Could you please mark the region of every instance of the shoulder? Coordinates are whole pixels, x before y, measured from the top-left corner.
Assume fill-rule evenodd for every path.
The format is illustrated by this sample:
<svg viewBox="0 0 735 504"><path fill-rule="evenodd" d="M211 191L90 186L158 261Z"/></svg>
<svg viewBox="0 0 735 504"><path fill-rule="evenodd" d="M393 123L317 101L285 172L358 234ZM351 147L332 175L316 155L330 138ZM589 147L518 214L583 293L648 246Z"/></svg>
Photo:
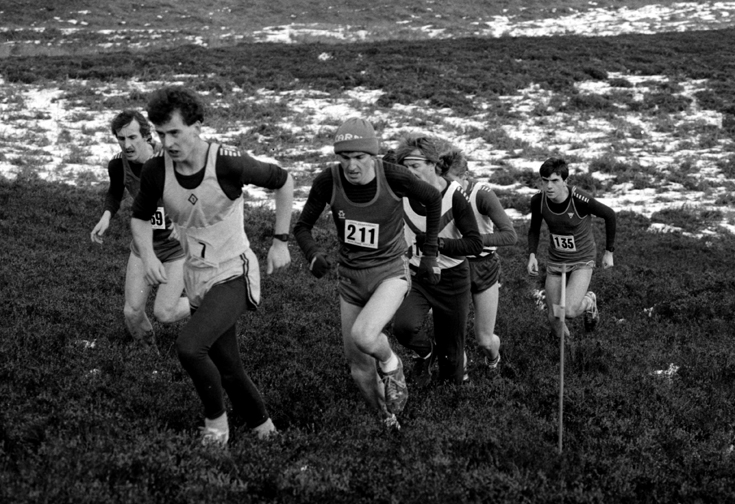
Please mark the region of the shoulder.
<svg viewBox="0 0 735 504"><path fill-rule="evenodd" d="M452 198L452 202L453 206L458 205L470 205L470 199L468 195L460 185L456 182L451 182L447 190L453 190Z"/></svg>
<svg viewBox="0 0 735 504"><path fill-rule="evenodd" d="M123 153L119 152L113 156L109 161L108 164L108 168L111 169L117 167L122 167L123 165L123 161L122 154Z"/></svg>
<svg viewBox="0 0 735 504"><path fill-rule="evenodd" d="M589 193L574 186L571 189L573 197L575 201L579 201L587 204L594 200L594 197Z"/></svg>
<svg viewBox="0 0 735 504"><path fill-rule="evenodd" d="M236 158L243 157L243 153L237 148L232 146L224 145L219 145L218 156L226 158Z"/></svg>

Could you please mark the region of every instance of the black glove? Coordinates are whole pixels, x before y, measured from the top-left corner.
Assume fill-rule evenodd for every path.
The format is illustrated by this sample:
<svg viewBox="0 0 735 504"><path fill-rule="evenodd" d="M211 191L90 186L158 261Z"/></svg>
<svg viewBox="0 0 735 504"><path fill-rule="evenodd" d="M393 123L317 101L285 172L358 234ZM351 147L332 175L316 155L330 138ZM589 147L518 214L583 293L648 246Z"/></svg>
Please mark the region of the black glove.
<svg viewBox="0 0 735 504"><path fill-rule="evenodd" d="M435 285L439 283L441 279L441 272L436 257L421 256L421 262L420 262L418 275L420 279L431 285Z"/></svg>
<svg viewBox="0 0 735 504"><path fill-rule="evenodd" d="M316 278L320 278L324 276L332 268L333 264L332 259L326 256L321 253L317 253L313 258L310 264L310 271Z"/></svg>
<svg viewBox="0 0 735 504"><path fill-rule="evenodd" d="M417 233L415 239L417 246L417 247L423 254L423 249L426 239L426 234L424 233Z"/></svg>

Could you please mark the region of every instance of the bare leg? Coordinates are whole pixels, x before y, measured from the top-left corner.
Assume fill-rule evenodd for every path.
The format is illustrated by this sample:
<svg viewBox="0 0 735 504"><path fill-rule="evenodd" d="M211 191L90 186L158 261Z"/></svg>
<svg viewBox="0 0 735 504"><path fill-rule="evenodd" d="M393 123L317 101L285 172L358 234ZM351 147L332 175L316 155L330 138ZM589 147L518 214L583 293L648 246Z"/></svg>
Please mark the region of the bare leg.
<svg viewBox="0 0 735 504"><path fill-rule="evenodd" d="M345 353L351 368L351 374L361 392L370 406L380 411L383 417L389 416L385 403L384 391L377 371L376 360L385 361L390 358L392 351L387 337L382 331L400 306L409 285L405 280L394 278L385 281L378 288L364 307L353 305L340 298L342 331Z"/></svg>
<svg viewBox="0 0 735 504"><path fill-rule="evenodd" d="M142 260L131 252L128 260L125 281L125 304L124 311L126 327L135 340L143 340L145 336L153 330L151 323L145 312L146 304L151 288L146 282L144 278L144 269Z"/></svg>
<svg viewBox="0 0 735 504"><path fill-rule="evenodd" d="M154 316L160 322L166 324L172 323L184 319L190 315L190 306L187 298L181 297L184 287L183 270L184 258L164 263L168 282L158 286L154 304Z"/></svg>
<svg viewBox="0 0 735 504"><path fill-rule="evenodd" d="M500 338L494 332L497 314L499 293L499 284L496 282L493 286L479 293L473 294L473 301L475 312L475 334L479 345L484 354L491 360L495 359L498 355L500 344Z"/></svg>

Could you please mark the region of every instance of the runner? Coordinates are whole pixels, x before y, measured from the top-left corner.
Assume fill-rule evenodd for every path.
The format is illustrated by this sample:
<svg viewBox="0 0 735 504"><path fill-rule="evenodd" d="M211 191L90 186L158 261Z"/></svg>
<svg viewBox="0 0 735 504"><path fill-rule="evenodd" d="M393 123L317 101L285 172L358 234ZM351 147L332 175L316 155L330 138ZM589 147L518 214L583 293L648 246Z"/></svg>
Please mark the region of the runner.
<svg viewBox="0 0 735 504"><path fill-rule="evenodd" d="M312 228L328 203L337 229L340 246L338 260L339 286L342 334L345 353L350 365L352 376L369 405L377 409L387 429L401 429L396 415L402 411L408 398L402 362L391 347L383 329L390 321L409 290L411 278L405 256L406 248L402 210L402 197L411 197L427 206L427 229L423 261L415 263L420 277L429 284L437 281L436 247L441 201L438 191L415 177L403 167L385 163L378 158L379 142L371 123L359 118L349 118L336 130L334 150L339 162L321 172L314 181L301 216L294 229L294 234L315 276L320 279L332 268L332 261L318 245L312 235Z"/></svg>
<svg viewBox="0 0 735 504"><path fill-rule="evenodd" d="M165 284L168 280L165 270L153 252L150 220L160 199L175 225L186 254L184 274L187 295L192 309L192 316L178 336L176 346L180 362L191 377L204 407L205 421L201 442L225 445L229 438L229 429L222 389L227 392L235 411L259 437L266 437L276 431L259 391L244 370L238 347L236 323L243 311L256 309L260 302L260 276L258 263L244 230L243 186L250 184L274 190L276 209L273 243L268 253L267 274L289 265L290 255L286 244L292 208L293 182L289 174L279 166L259 161L236 149L206 142L200 135L204 116L204 105L196 92L180 87L166 87L153 93L147 105L148 116L161 140L164 152L147 162L142 173L140 191L134 203L131 227L145 266L145 280L152 285Z"/></svg>
<svg viewBox="0 0 735 504"><path fill-rule="evenodd" d="M583 314L585 331L593 331L599 322L596 294L588 290L593 270L596 265L596 245L592 230L592 214L605 220L606 242L602 263L604 269L612 267L616 224L616 215L614 211L585 192L573 186L569 187L566 183L569 171L566 161L558 158L549 158L540 166L541 190L531 198L531 222L528 235L529 257L527 267L528 273L533 276L539 275L536 254L538 248L542 221L546 222L549 232L549 257L547 262L545 287L548 318L554 335L561 337L562 333L568 335L565 322L554 317L553 305L560 303L562 266L566 264L567 280L565 306L566 319L573 319Z"/></svg>
<svg viewBox="0 0 735 504"><path fill-rule="evenodd" d="M111 122L111 130L122 150L107 163L110 182L105 201L104 213L91 232L91 240L96 243L103 243L103 236L109 227L110 221L119 209L126 189L134 199L139 191L141 170L144 163L160 150L160 145L153 143L150 124L139 111L125 110L116 115ZM182 295L184 285L183 278L184 253L179 242L171 237L172 225L159 201L152 219L154 253L163 266L170 281L158 287L153 308L154 317L161 323L170 324L190 315L189 301ZM156 350L154 329L145 311L151 288L146 282L143 262L133 240L131 241L130 252L125 275L125 296L124 315L126 327L134 339Z"/></svg>
<svg viewBox="0 0 735 504"><path fill-rule="evenodd" d="M466 156L459 148L452 147L442 155L441 160L447 179L458 182L468 195L483 242L483 249L480 254L468 256L471 276L471 290L474 307L474 329L480 350L484 355L485 364L490 368L496 368L500 361L500 337L494 333L497 314L499 293L500 259L496 253L497 247L514 245L518 239L511 220L507 215L496 195L488 184L471 180ZM469 377L465 369L464 380L468 381Z"/></svg>
<svg viewBox="0 0 735 504"><path fill-rule="evenodd" d="M430 382L433 362L438 359L438 380L461 384L464 376L464 352L470 300L470 271L466 256L482 253L482 241L470 202L459 183L445 179L440 158L444 143L441 139L420 135L409 135L400 142L395 152L396 159L415 175L440 191L442 196L438 251L438 263L441 270L440 282L432 284L419 277L415 278L409 294L395 315L394 332L399 342L416 353L414 372L417 385L424 386ZM403 202L406 238L410 246L410 264L414 270L425 259L424 240L426 213L420 202L407 198ZM433 313L434 333L433 338L420 330L430 309Z"/></svg>

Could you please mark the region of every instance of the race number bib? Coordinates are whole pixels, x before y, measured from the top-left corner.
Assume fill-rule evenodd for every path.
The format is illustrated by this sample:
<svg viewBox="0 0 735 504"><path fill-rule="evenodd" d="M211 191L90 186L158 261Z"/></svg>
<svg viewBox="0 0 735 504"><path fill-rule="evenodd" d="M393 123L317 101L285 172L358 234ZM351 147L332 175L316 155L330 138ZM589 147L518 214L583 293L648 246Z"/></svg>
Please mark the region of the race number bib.
<svg viewBox="0 0 735 504"><path fill-rule="evenodd" d="M555 249L562 251L569 252L576 252L577 250L575 240L573 235L561 235L551 234L553 244Z"/></svg>
<svg viewBox="0 0 735 504"><path fill-rule="evenodd" d="M345 243L362 247L373 249L377 249L379 237L379 225L377 224L351 220L345 220Z"/></svg>
<svg viewBox="0 0 735 504"><path fill-rule="evenodd" d="M166 225L165 212L164 207L159 206L151 218L152 229L166 229Z"/></svg>

